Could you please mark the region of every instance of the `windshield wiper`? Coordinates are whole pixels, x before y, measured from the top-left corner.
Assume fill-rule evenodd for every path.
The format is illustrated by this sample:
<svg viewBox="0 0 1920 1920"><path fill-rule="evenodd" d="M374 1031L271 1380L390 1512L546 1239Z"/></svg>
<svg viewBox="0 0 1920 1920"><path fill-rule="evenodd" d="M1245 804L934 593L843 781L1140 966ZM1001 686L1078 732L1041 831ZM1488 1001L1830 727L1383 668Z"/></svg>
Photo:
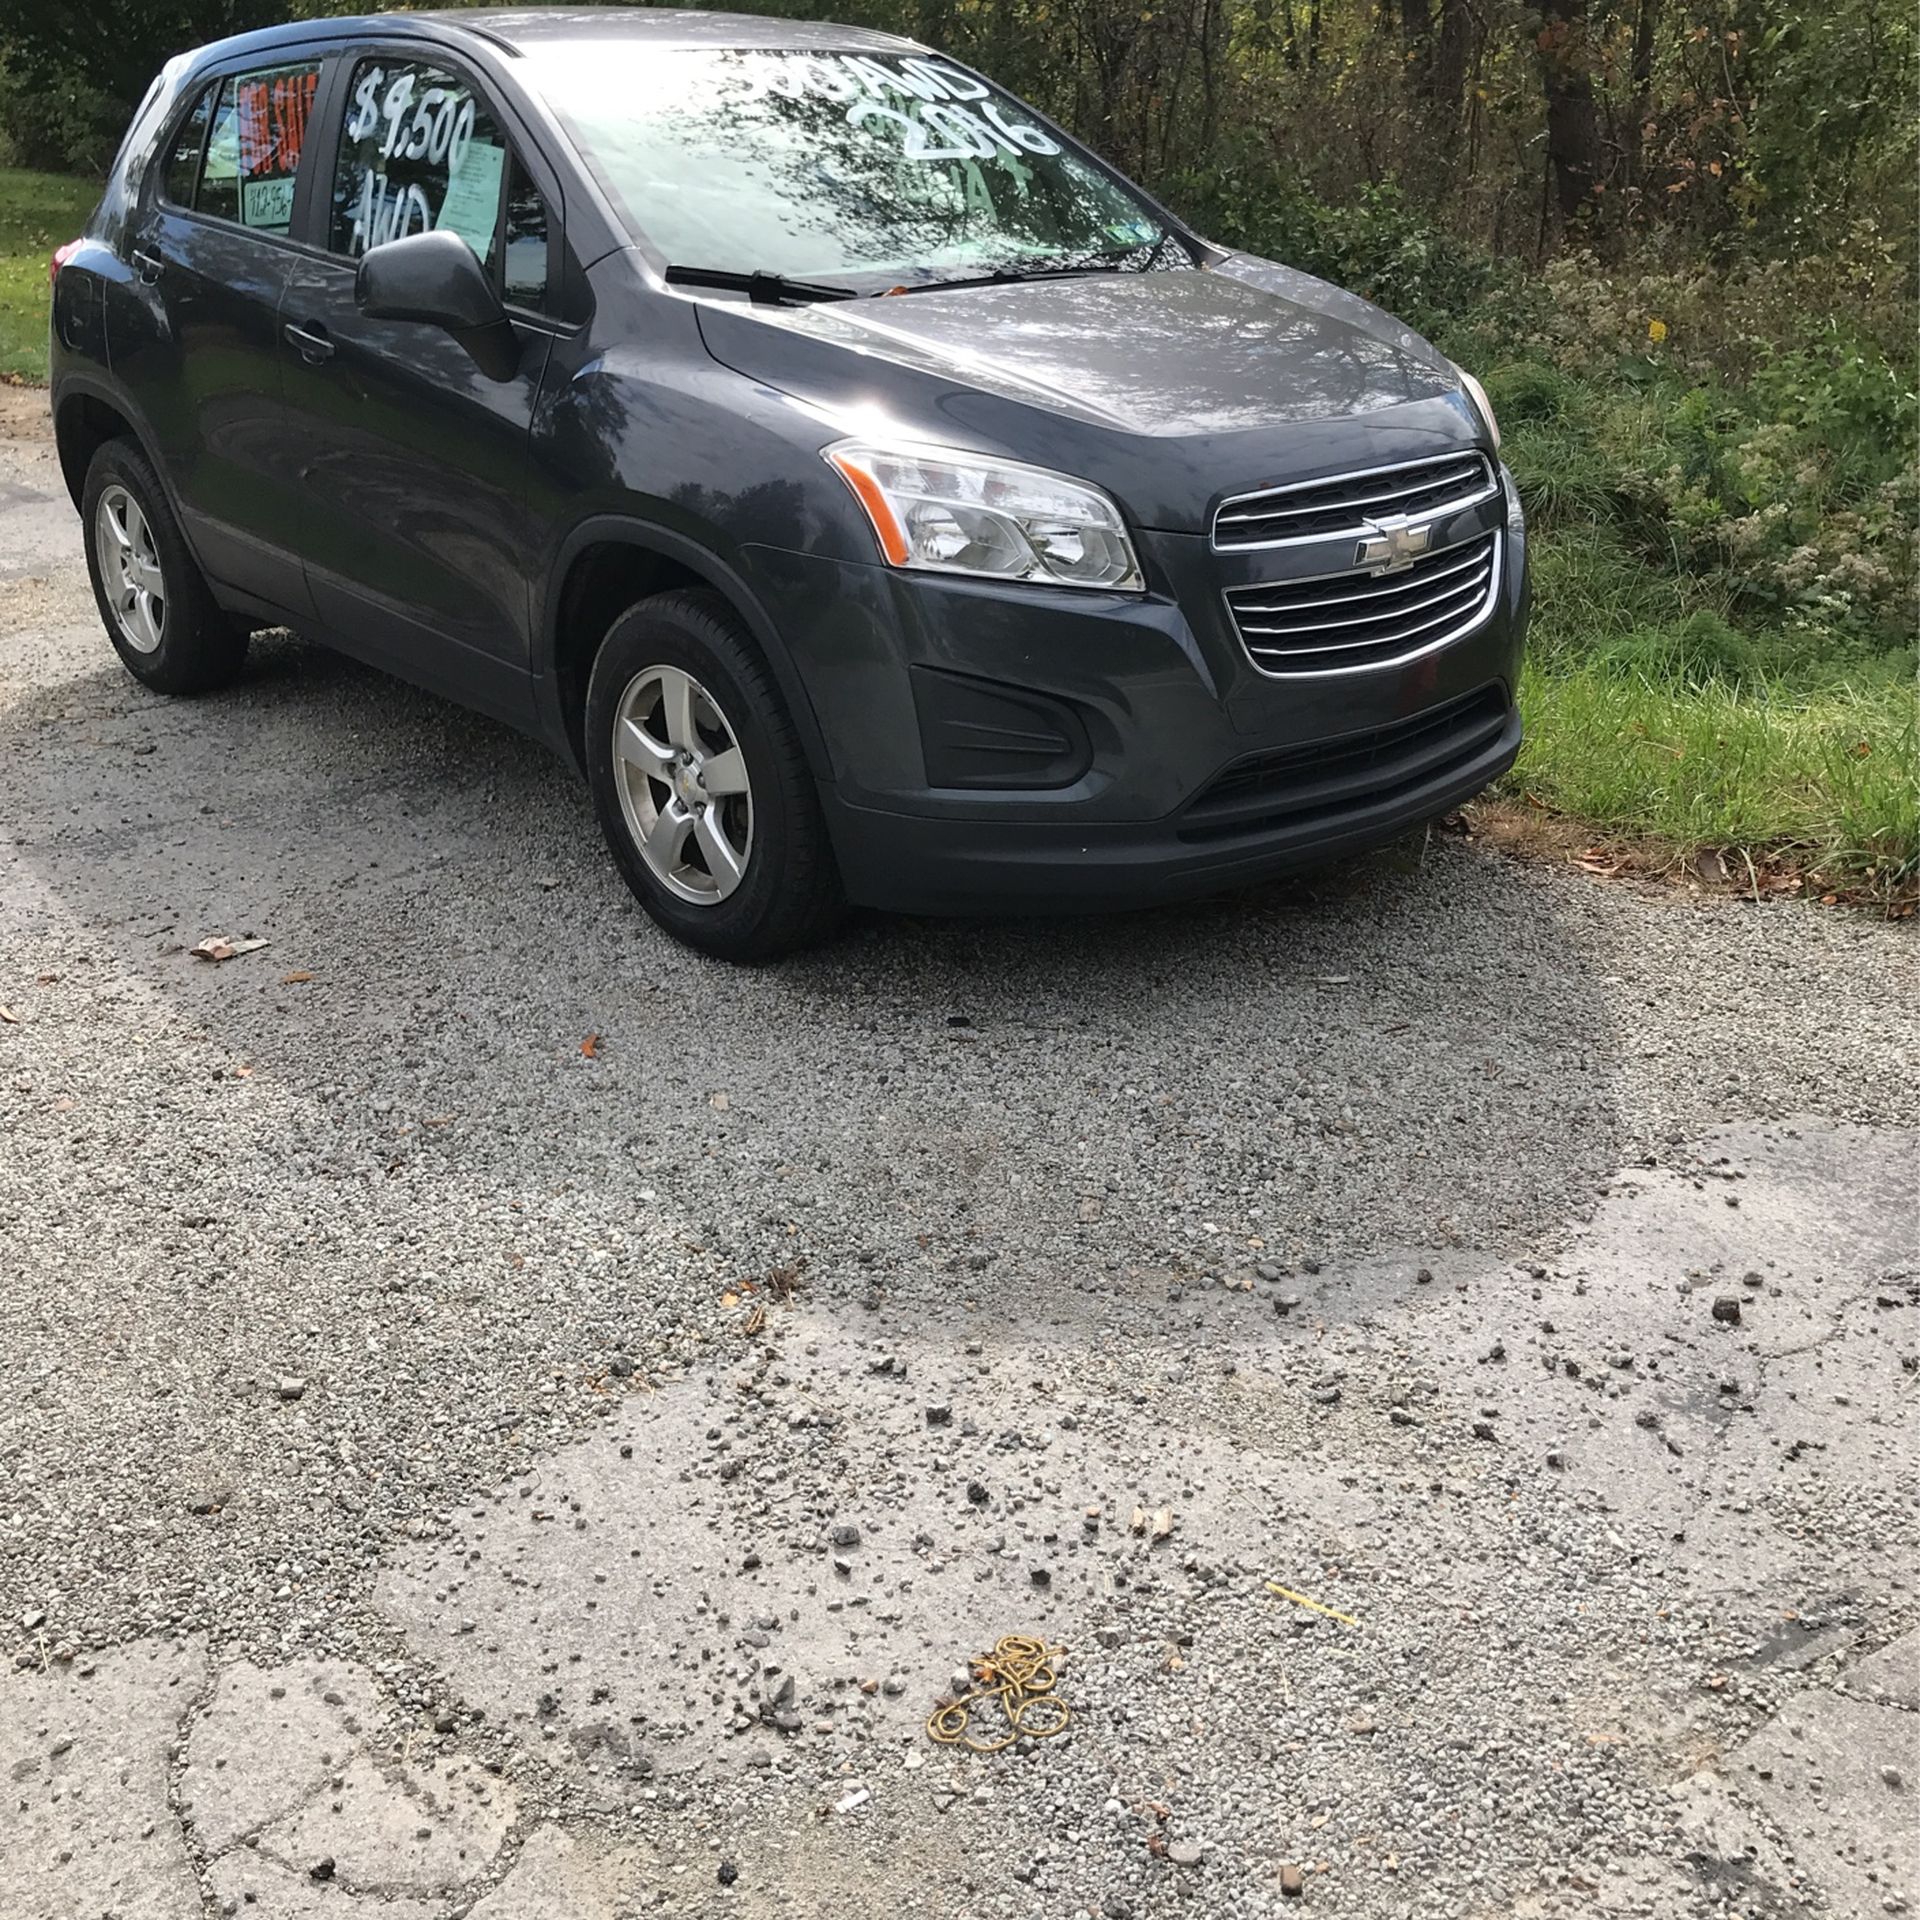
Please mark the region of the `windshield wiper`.
<svg viewBox="0 0 1920 1920"><path fill-rule="evenodd" d="M911 282L887 290L893 294L939 291L991 285L1010 284L1091 273L1148 270L1172 234L1164 229L1147 262L1141 269L1129 269L1123 263L1135 256L1146 243L1120 250L1095 252L1074 260L1051 265L1011 266L978 275Z"/></svg>
<svg viewBox="0 0 1920 1920"><path fill-rule="evenodd" d="M792 279L776 273L668 265L664 276L669 283L745 292L755 302L808 302L857 298L855 289L830 283Z"/></svg>

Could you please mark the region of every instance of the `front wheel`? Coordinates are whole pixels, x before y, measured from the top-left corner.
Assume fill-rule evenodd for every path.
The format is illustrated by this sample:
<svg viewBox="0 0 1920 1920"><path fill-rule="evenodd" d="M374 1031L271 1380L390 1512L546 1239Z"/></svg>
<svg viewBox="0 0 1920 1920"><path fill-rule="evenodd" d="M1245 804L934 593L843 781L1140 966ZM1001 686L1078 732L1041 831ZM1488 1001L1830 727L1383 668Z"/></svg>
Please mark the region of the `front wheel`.
<svg viewBox="0 0 1920 1920"><path fill-rule="evenodd" d="M810 770L773 678L722 598L708 591L658 595L631 608L607 633L589 679L585 723L587 769L599 822L626 880L649 914L674 936L717 957L746 962L772 959L823 937L840 914L842 894Z"/></svg>

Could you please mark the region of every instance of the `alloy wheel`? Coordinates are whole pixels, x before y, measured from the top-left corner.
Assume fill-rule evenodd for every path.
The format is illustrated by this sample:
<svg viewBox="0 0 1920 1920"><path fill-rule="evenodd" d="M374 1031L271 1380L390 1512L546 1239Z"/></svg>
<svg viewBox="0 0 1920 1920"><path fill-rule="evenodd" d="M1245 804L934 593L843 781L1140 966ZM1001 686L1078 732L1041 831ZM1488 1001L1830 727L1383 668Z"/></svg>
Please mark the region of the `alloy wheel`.
<svg viewBox="0 0 1920 1920"><path fill-rule="evenodd" d="M138 503L126 487L115 484L103 490L96 509L95 534L96 554L106 595L122 640L136 653L151 654L159 650L164 636L167 604L165 581L149 523Z"/></svg>
<svg viewBox="0 0 1920 1920"><path fill-rule="evenodd" d="M629 682L614 710L614 772L625 822L649 869L674 896L697 905L715 905L731 896L744 878L752 847L753 799L746 765L734 727L710 692L681 668L663 665L646 668Z"/></svg>

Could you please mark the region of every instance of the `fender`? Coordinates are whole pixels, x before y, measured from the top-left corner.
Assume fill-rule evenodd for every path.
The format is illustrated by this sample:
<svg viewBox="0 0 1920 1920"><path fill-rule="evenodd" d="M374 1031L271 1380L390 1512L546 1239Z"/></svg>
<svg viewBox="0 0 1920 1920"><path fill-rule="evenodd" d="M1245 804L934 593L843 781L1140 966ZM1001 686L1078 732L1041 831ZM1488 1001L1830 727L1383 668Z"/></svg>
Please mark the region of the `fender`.
<svg viewBox="0 0 1920 1920"><path fill-rule="evenodd" d="M181 519L180 504L165 462L158 455L156 437L140 408L105 375L91 370L91 363L61 371L51 385L50 410L58 442L60 412L67 400L77 395L98 400L130 424L137 444L160 480L169 505L191 548L191 540ZM68 472L64 456L61 463L64 481L76 509L80 506L85 474Z"/></svg>
<svg viewBox="0 0 1920 1920"><path fill-rule="evenodd" d="M644 550L698 575L727 600L748 629L774 674L816 781L830 786L835 777L831 756L809 696L775 620L739 571L704 544L656 523L621 513L600 513L581 521L563 540L547 578L537 632L534 666L534 697L543 730L577 767L580 758L563 710L555 660L558 651L562 588L574 560L589 546L615 542Z"/></svg>

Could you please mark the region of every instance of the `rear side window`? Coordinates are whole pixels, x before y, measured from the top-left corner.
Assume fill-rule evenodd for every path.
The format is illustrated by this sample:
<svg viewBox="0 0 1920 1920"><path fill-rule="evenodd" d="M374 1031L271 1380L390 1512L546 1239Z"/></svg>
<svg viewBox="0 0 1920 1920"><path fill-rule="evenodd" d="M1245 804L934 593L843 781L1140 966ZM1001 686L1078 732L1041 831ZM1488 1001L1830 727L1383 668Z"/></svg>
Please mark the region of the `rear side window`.
<svg viewBox="0 0 1920 1920"><path fill-rule="evenodd" d="M282 235L290 231L294 194L320 67L315 63L270 68L233 76L219 84L193 208L200 213L237 222L257 231Z"/></svg>
<svg viewBox="0 0 1920 1920"><path fill-rule="evenodd" d="M176 206L193 207L214 95L220 83L216 82L203 90L187 118L180 124L167 159L162 186L164 197Z"/></svg>
<svg viewBox="0 0 1920 1920"><path fill-rule="evenodd" d="M357 65L351 77L333 185L329 246L333 251L355 260L372 247L419 232L442 229L457 232L486 267L505 302L525 307L540 307L546 291L548 218L544 203L491 113L462 76L426 61L371 58Z"/></svg>

